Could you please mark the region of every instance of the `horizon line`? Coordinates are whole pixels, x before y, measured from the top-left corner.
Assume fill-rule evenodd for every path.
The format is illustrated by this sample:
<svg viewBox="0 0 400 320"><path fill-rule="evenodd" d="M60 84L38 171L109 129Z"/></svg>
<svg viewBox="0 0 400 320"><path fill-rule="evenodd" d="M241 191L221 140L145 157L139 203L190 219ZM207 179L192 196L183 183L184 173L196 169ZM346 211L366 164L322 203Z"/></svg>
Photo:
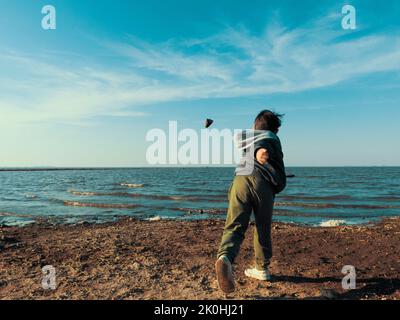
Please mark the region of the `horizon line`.
<svg viewBox="0 0 400 320"><path fill-rule="evenodd" d="M117 169L121 170L134 169L178 169L213 168L231 168L233 169L237 166L225 165L227 166L219 165L196 165L183 166L173 165L151 166L137 165L139 166L71 166L43 166L11 167L0 167L0 172L15 171L52 171L95 170L113 170ZM289 168L357 168L380 167L389 167L393 168L400 167L400 165L335 165L290 165L284 167Z"/></svg>

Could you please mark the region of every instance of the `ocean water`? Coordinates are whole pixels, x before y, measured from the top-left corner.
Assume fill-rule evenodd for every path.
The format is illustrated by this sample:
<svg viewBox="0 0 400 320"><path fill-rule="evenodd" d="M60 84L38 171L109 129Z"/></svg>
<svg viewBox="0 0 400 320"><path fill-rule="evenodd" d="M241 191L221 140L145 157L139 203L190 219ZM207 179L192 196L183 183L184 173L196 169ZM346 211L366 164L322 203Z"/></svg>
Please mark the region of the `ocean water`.
<svg viewBox="0 0 400 320"><path fill-rule="evenodd" d="M21 225L45 219L55 223L104 222L114 220L121 216L133 216L145 219L154 217L186 219L225 218L227 205L227 192L233 177L234 168L133 168L129 169L63 170L51 171L0 171L0 224L13 225ZM309 225L360 224L400 215L400 167L295 167L286 169L288 174L295 174L294 178L288 179L287 189L276 197L274 220Z"/></svg>

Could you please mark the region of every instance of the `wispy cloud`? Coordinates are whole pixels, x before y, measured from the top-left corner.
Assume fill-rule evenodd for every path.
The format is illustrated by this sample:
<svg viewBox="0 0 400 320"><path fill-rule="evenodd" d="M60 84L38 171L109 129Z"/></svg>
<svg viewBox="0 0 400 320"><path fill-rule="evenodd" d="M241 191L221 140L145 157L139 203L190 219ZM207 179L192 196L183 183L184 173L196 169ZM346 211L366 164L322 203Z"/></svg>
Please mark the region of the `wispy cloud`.
<svg viewBox="0 0 400 320"><path fill-rule="evenodd" d="M107 65L94 59L90 65L82 65L65 60L44 59L10 51L0 54L0 66L3 70L0 76L0 121L1 125L35 121L48 122L55 121L74 122L100 116L139 116L144 114L143 106L155 103L210 98L220 98L295 92L321 88L373 73L389 71L400 72L400 40L397 34L384 34L348 37L348 31L341 30L337 18L332 16L297 29L289 30L276 23L267 26L262 34L255 35L243 28L228 28L222 32L203 39L176 39L163 43L152 44L133 38L125 43L103 42L104 50L119 58L119 62Z"/></svg>

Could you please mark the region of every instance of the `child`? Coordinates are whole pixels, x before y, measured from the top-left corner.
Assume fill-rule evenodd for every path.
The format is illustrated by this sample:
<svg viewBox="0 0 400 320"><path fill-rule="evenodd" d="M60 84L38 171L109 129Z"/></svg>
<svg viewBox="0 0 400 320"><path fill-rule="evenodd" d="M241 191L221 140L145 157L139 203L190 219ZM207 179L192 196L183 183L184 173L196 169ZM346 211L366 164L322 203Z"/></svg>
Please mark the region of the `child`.
<svg viewBox="0 0 400 320"><path fill-rule="evenodd" d="M249 223L251 212L254 212L256 226L254 232L255 267L245 270L246 276L261 280L270 280L270 275L268 269L272 255L271 232L271 222L275 195L283 190L286 184L286 177L280 140L277 135L281 122L282 115L265 110L258 114L254 123L254 130L246 130L241 134L240 145L244 151L244 155L240 164L235 171L235 176L229 191L229 204L226 222L215 266L218 281L220 289L226 293L234 292L234 281L232 271L232 264L239 251L240 246L243 240Z"/></svg>

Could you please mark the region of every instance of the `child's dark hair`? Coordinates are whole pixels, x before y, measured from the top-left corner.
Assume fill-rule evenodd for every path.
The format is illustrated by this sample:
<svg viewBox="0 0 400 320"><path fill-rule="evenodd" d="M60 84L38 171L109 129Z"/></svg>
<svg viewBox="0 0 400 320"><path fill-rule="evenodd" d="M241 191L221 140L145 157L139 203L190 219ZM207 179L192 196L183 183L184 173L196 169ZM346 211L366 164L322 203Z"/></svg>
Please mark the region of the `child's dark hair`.
<svg viewBox="0 0 400 320"><path fill-rule="evenodd" d="M254 129L257 130L268 130L277 133L279 128L281 125L281 120L284 115L282 114L276 113L269 110L264 110L259 113L255 119L254 124Z"/></svg>

